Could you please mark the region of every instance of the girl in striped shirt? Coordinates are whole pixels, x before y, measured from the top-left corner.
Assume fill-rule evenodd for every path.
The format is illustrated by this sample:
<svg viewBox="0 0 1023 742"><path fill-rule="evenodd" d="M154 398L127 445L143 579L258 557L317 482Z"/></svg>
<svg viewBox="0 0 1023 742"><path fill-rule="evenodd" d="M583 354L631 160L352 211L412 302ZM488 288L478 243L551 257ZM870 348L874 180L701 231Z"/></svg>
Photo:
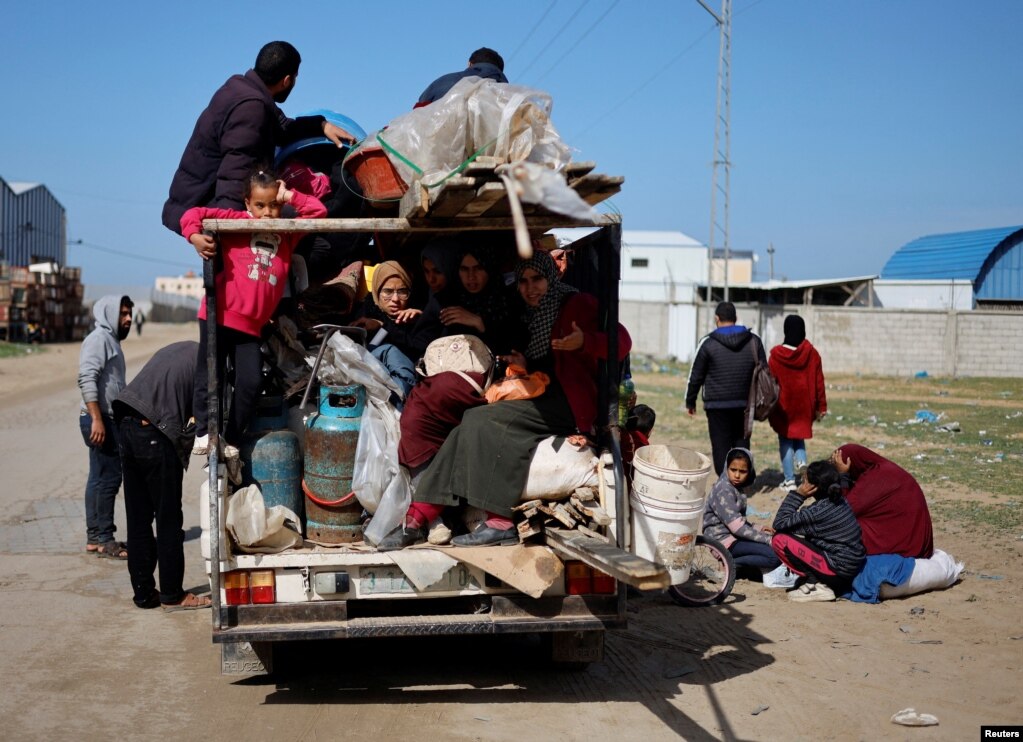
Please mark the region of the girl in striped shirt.
<svg viewBox="0 0 1023 742"><path fill-rule="evenodd" d="M806 580L789 592L789 599L797 602L832 601L849 590L852 580L865 563L865 550L862 543L860 528L850 507L842 495L839 472L829 461L818 461L809 466L804 483L790 492L780 506L773 524L775 532L770 544L778 557L795 573L805 576ZM810 496L816 499L812 504L802 507Z"/></svg>

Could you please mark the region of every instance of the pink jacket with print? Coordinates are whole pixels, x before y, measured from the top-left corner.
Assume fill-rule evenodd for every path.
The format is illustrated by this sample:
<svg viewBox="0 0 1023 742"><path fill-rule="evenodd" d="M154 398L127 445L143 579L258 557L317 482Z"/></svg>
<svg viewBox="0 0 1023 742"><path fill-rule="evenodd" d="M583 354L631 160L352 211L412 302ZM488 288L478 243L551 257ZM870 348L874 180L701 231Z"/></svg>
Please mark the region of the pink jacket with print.
<svg viewBox="0 0 1023 742"><path fill-rule="evenodd" d="M289 273L292 254L296 245L304 235L300 233L287 233L256 232L252 233L229 233L222 235L221 240L224 268L216 277L218 324L251 335L259 336L262 328L271 317L283 294ZM187 239L201 231L203 219L252 219L248 212L226 209L195 207L185 212L181 219L182 234ZM325 207L318 199L293 190L292 204L299 218L323 218L327 212ZM199 309L199 319L206 319L205 297Z"/></svg>

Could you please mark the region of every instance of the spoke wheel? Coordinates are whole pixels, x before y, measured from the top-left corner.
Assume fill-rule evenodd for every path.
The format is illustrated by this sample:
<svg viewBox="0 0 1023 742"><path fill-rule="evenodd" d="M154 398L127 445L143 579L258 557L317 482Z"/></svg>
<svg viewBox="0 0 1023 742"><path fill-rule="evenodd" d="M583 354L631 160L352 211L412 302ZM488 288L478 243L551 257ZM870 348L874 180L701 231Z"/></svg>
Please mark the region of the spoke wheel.
<svg viewBox="0 0 1023 742"><path fill-rule="evenodd" d="M721 603L731 592L735 579L735 566L731 553L717 541L700 535L694 546L689 578L686 582L671 586L667 589L675 602L686 607L699 607Z"/></svg>

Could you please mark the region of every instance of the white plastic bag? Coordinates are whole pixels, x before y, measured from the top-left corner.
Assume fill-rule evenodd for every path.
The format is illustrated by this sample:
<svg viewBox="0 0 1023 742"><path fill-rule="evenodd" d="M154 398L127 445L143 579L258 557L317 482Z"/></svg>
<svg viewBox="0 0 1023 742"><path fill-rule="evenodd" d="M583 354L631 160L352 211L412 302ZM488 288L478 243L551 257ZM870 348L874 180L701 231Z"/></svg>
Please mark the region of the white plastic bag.
<svg viewBox="0 0 1023 742"><path fill-rule="evenodd" d="M320 383L330 385L350 385L359 384L366 388L367 398L386 403L393 392L400 400L405 398L400 386L392 379L388 370L367 349L341 333L335 333L329 340L318 370ZM307 357L306 361L311 367L314 362L314 357Z"/></svg>
<svg viewBox="0 0 1023 742"><path fill-rule="evenodd" d="M599 460L592 449L579 447L569 444L564 438L550 437L540 442L532 458L526 483L521 498L523 502L533 499L562 499L569 496L579 487L597 486Z"/></svg>
<svg viewBox="0 0 1023 742"><path fill-rule="evenodd" d="M300 532L300 522L298 516L291 510L280 504L267 509L262 495L257 485L251 485L236 491L227 501L226 528L240 551L248 553L276 553L303 545L303 538Z"/></svg>
<svg viewBox="0 0 1023 742"><path fill-rule="evenodd" d="M882 583L879 593L882 600L913 595L931 590L943 589L955 584L964 568L963 562L956 562L952 556L940 550L935 549L931 558L927 559L916 559L912 575L906 582L898 586Z"/></svg>
<svg viewBox="0 0 1023 742"><path fill-rule="evenodd" d="M400 431L398 413L389 405L370 398L362 418L360 434L356 448L352 487L359 501L373 516L364 533L366 540L374 544L378 543L386 534L401 524L411 501L411 490L407 472L398 464L398 446Z"/></svg>
<svg viewBox="0 0 1023 742"><path fill-rule="evenodd" d="M511 175L521 202L542 205L549 210L579 220L595 220L598 214L575 190L570 187L563 175L539 164L528 162L515 162L499 166L494 172L506 172Z"/></svg>

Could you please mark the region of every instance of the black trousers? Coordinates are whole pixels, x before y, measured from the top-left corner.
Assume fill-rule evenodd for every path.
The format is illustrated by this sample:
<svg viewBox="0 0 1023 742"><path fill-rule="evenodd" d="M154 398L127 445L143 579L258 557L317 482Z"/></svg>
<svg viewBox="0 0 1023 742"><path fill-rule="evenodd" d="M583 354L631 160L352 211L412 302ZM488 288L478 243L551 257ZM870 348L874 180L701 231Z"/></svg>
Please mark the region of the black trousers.
<svg viewBox="0 0 1023 742"><path fill-rule="evenodd" d="M261 338L218 325L217 345L221 403L224 403L225 380L231 381L233 389L226 427L220 427L220 433L227 442L237 446L256 412L256 401L262 379L262 356L260 350ZM208 398L207 333L206 320L199 319L199 344L193 396L193 409L196 420L196 436L208 434ZM227 373L227 358L231 359L231 377Z"/></svg>
<svg viewBox="0 0 1023 742"><path fill-rule="evenodd" d="M728 408L724 409L705 409L712 448L712 455L715 472L720 475L725 467L725 459L729 450L735 447L743 447L748 449L750 444L749 438L744 438L744 424L745 412L744 408Z"/></svg>
<svg viewBox="0 0 1023 742"><path fill-rule="evenodd" d="M144 422L141 417L126 416L119 424L120 444L128 540L128 569L136 604L140 606L151 604L153 593L157 590L154 575L158 567L160 583L159 597L162 604L179 603L184 596L183 583L185 563L183 545L182 483L184 470L181 460L172 442L153 425ZM153 526L156 522L156 534L154 539Z"/></svg>

